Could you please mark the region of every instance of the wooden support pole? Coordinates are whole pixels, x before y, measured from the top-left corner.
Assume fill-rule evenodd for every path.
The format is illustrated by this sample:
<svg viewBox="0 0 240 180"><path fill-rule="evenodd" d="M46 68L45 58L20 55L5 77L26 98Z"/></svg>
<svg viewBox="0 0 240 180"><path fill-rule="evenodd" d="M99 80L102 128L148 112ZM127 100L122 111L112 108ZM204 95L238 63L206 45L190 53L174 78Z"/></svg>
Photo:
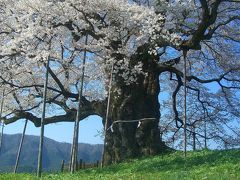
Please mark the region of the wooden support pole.
<svg viewBox="0 0 240 180"><path fill-rule="evenodd" d="M108 126L109 111L110 109L111 95L112 84L113 76L114 63L112 63L112 65L110 75L110 79L108 93L108 97L107 108L105 120L104 133L104 141L102 155L101 164L102 169L104 165L105 154L106 142L106 140L107 131L109 124Z"/></svg>
<svg viewBox="0 0 240 180"><path fill-rule="evenodd" d="M79 165L79 169L82 169L83 164L83 160L81 159L80 158Z"/></svg>
<svg viewBox="0 0 240 180"><path fill-rule="evenodd" d="M70 173L71 167L71 158L68 165L68 170Z"/></svg>
<svg viewBox="0 0 240 180"><path fill-rule="evenodd" d="M184 155L186 158L187 152L187 133L186 129L187 117L187 98L186 83L187 80L186 77L187 70L186 65L187 67L186 62L187 51L185 50L183 51L184 61Z"/></svg>
<svg viewBox="0 0 240 180"><path fill-rule="evenodd" d="M2 150L3 145L3 141L4 131L4 123L2 120L1 125L1 130L0 143L0 155Z"/></svg>
<svg viewBox="0 0 240 180"><path fill-rule="evenodd" d="M65 162L66 161L62 160L61 165L61 172L64 172L64 166Z"/></svg>
<svg viewBox="0 0 240 180"><path fill-rule="evenodd" d="M195 126L193 126L193 151L197 150L196 149L196 139Z"/></svg>
<svg viewBox="0 0 240 180"><path fill-rule="evenodd" d="M207 126L206 117L204 117L204 148L207 149Z"/></svg>
<svg viewBox="0 0 240 180"><path fill-rule="evenodd" d="M4 130L4 121L1 120L1 129L0 144L0 154L1 152L3 142ZM4 103L5 89L3 89L1 102L0 115L0 119L2 116Z"/></svg>
<svg viewBox="0 0 240 180"><path fill-rule="evenodd" d="M2 149L3 143L4 129L4 124L5 123L1 122L1 130L0 143L0 154Z"/></svg>
<svg viewBox="0 0 240 180"><path fill-rule="evenodd" d="M38 159L37 176L40 177L41 177L42 171L42 152L43 148L44 134L44 122L45 118L46 102L47 94L48 78L49 66L50 58L48 57L47 61L46 70L44 86L43 99L42 113L41 122L40 139L39 146Z"/></svg>
<svg viewBox="0 0 240 180"><path fill-rule="evenodd" d="M18 168L20 156L21 155L22 147L25 136L26 128L27 128L28 120L25 120L24 128L23 131L20 142L17 154L16 161L14 169L14 173L16 173Z"/></svg>
<svg viewBox="0 0 240 180"><path fill-rule="evenodd" d="M175 142L175 138L173 136L172 141L173 139L172 144L172 149L174 149Z"/></svg>
<svg viewBox="0 0 240 180"><path fill-rule="evenodd" d="M73 146L75 139L74 141L75 137L74 136L76 135L73 134L73 140L71 146L70 158L69 165L69 172L71 172L71 166L72 168L71 164L73 152ZM74 123L74 130L76 126L76 120Z"/></svg>
<svg viewBox="0 0 240 180"><path fill-rule="evenodd" d="M71 163L70 170L73 174L77 167L76 166L78 150L78 145L79 127L80 118L81 102L83 92L83 88L85 72L85 64L87 55L87 51L85 47L84 54L82 67L81 82L79 90L78 103L77 113L74 128L73 142L72 146L71 155ZM88 41L88 36L86 36L85 43L86 46Z"/></svg>
<svg viewBox="0 0 240 180"><path fill-rule="evenodd" d="M76 171L79 170L79 163L77 159L76 160Z"/></svg>

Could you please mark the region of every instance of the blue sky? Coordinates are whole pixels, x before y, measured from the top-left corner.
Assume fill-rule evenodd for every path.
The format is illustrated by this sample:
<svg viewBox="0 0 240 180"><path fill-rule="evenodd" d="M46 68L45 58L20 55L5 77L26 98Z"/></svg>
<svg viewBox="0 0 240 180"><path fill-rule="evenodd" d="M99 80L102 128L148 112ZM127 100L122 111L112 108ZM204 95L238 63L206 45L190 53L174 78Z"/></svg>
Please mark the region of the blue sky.
<svg viewBox="0 0 240 180"><path fill-rule="evenodd" d="M103 140L98 133L103 127L101 120L101 118L97 116L91 116L80 122L79 141L80 142L86 143L95 144L103 143ZM73 131L73 127L74 123L64 122L60 123L58 123L47 125L45 127L45 137L47 137L55 140L61 142L67 142L71 143L72 141ZM25 120L20 120L16 122L5 126L4 133L9 134L23 133L22 132ZM26 134L39 136L40 134L40 128L36 128L33 123L29 121L26 132Z"/></svg>

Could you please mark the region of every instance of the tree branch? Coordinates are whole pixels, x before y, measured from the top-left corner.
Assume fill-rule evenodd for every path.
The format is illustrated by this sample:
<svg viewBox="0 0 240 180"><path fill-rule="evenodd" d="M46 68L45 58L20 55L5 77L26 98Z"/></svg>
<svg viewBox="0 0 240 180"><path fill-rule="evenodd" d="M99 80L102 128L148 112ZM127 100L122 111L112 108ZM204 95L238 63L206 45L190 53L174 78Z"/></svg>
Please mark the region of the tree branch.
<svg viewBox="0 0 240 180"><path fill-rule="evenodd" d="M16 110L11 116L13 117L8 118L9 115L1 118L4 120L5 125L13 123L21 119L27 119L34 123L34 124L36 127L40 127L41 123L41 118L40 118L36 116L32 114L34 113L23 111L25 110ZM104 117L104 109L105 101L93 101L87 106L83 106L81 109L80 115L80 119L82 120L91 115L97 115L103 117ZM62 115L53 116L51 117L45 118L44 123L45 125L53 123L62 122L74 122L76 117L76 110L74 109L69 109L67 110L65 109L66 114Z"/></svg>

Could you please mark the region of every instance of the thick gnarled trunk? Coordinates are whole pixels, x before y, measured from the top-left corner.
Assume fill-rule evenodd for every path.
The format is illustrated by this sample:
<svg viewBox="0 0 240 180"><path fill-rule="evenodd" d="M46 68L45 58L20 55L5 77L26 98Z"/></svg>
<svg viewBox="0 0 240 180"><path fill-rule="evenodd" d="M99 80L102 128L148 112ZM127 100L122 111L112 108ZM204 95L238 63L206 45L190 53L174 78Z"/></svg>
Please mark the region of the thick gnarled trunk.
<svg viewBox="0 0 240 180"><path fill-rule="evenodd" d="M113 125L112 126L113 132L109 128L106 135L106 139L105 156L104 163L107 164L119 162L124 159L137 157L144 155L153 155L159 153L165 146L160 140L160 134L158 126L159 125L160 111L159 112L160 107L158 99L159 91L160 90L159 83L159 74L152 69L150 70L146 76L141 75L139 76L137 84L129 86L117 86L122 83L116 83L115 87L121 90L121 94L113 93L112 92L109 122L109 126ZM133 120L137 120L142 119L140 126L138 122L130 122ZM124 122L119 122L119 120L124 120ZM145 71L147 69L150 67L145 67Z"/></svg>

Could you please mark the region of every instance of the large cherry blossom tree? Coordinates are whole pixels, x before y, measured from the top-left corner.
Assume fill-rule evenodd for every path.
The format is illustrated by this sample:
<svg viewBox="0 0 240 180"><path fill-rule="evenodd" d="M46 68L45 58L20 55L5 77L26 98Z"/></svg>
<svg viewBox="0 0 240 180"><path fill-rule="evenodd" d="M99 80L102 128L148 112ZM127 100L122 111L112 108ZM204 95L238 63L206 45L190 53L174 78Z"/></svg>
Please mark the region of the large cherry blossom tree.
<svg viewBox="0 0 240 180"><path fill-rule="evenodd" d="M188 101L192 108L188 113L192 118L187 125L189 133L196 122L201 123L203 117L208 117L208 122L216 117L217 121L212 120L212 125L219 125L223 119L225 124L232 120L239 120L239 98L240 78L239 47L240 2L232 0L186 0L168 1L164 0L152 1L102 0L0 0L0 7L0 84L0 91L5 90L4 124L14 123L20 119L27 119L33 122L36 127L40 127L40 118L39 114L41 109L46 61L50 57L49 80L47 100L48 106L48 116L45 120L45 124L67 121L71 123L75 121L77 105L83 54L87 50L87 56L84 86L84 92L81 103L81 120L93 114L102 117L105 124L108 89L112 66L113 73L109 119L109 127L106 136L106 147L105 164L117 162L125 158L159 153L166 147L160 140L160 112L165 116L164 123L174 123L177 130L181 130L183 126L181 102L183 81L183 62L182 54L187 53L188 68L187 73L187 88L191 97ZM159 93L165 91L170 94L169 101L162 105L160 110ZM220 91L214 92L206 87L210 83L216 83ZM141 122L124 122L141 119ZM88 43L84 44L87 35Z"/></svg>

